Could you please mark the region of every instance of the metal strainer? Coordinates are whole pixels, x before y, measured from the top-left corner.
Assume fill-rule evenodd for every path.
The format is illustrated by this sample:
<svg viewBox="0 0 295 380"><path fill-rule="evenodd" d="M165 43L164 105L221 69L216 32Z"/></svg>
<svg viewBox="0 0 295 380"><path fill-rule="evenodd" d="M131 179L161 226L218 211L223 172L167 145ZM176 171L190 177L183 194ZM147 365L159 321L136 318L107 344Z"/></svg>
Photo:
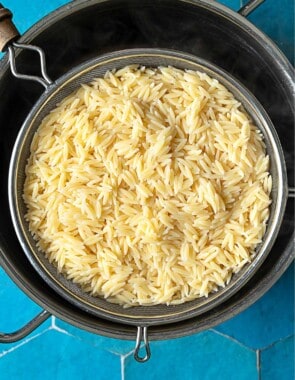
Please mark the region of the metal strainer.
<svg viewBox="0 0 295 380"><path fill-rule="evenodd" d="M22 79L34 80L42 84L45 90L26 118L15 142L10 165L8 186L10 210L15 230L24 252L32 265L47 283L58 293L71 303L84 310L99 317L126 324L137 326L138 330L135 357L139 361L146 361L150 355L147 332L148 326L178 322L201 314L221 304L235 293L254 275L269 253L278 233L283 218L287 196L287 178L283 152L274 126L263 108L253 95L230 75L212 64L200 58L181 52L162 49L135 49L118 51L104 55L80 65L53 82L47 75L44 54L40 47L19 44L9 41L8 48L12 74ZM139 64L147 67L172 66L181 69L186 69L202 71L215 78L226 87L243 106L263 135L270 160L270 171L273 181L273 188L271 194L272 201L268 226L262 242L257 249L257 253L252 262L244 267L239 273L234 275L228 285L215 293L210 294L207 298L200 298L180 305L170 306L162 305L125 308L84 292L80 287L60 274L38 249L28 227L28 223L25 219L26 206L23 200L23 190L25 178L25 168L30 152L30 147L33 136L45 116L63 99L84 83L89 83L93 78L102 77L107 70L118 69L131 64ZM36 50L40 55L42 77L19 74L16 68L14 50L18 48ZM146 353L142 358L139 354L140 342L144 340Z"/></svg>

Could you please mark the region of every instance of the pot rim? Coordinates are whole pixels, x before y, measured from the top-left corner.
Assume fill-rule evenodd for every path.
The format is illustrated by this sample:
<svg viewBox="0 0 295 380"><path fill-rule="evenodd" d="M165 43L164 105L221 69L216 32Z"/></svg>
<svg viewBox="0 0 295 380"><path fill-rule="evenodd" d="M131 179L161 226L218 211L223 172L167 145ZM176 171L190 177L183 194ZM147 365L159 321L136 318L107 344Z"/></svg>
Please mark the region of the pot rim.
<svg viewBox="0 0 295 380"><path fill-rule="evenodd" d="M22 276L13 266L5 256L5 251L6 247L0 241L0 259L1 263L9 275L20 288L38 304L44 307L57 316L80 328L96 333L113 337L118 337L117 328L118 324L114 323L114 327L104 326L104 322L97 318L86 315L84 319L82 314L79 322L71 313L65 311L62 306L48 299L31 283L24 283ZM286 248L286 252L279 262L279 270L274 270L266 279L261 286L257 286L246 294L243 299L235 303L235 307L232 311L230 305L226 307L221 317L215 310L205 316L201 316L204 320L203 325L199 317L199 324L189 327L189 333L184 326L178 325L177 331L165 332L169 338L186 335L200 330L204 325L214 325L229 318L228 313L230 313L230 317L240 312L253 303L265 293L278 279L284 272L294 259L293 242L291 238ZM290 91L293 90L293 69L290 63L276 45L262 32L242 16L219 3L211 1L206 1L178 0L181 2L201 6L214 12L230 20L236 24L242 29L249 33L265 48L265 45L279 65L286 78L285 83ZM68 15L69 11L78 11L96 3L108 2L109 0L82 0L62 6L51 13L33 25L21 38L20 41L27 42L32 40L45 30L49 26L62 19ZM133 339L134 335L128 328L128 326L122 326L119 337L123 339ZM0 62L0 79L6 72L8 68L8 62L6 56ZM164 339L158 335L159 328L154 334L151 326L151 339ZM98 329L97 325L97 320L100 325ZM93 322L89 321L90 318Z"/></svg>

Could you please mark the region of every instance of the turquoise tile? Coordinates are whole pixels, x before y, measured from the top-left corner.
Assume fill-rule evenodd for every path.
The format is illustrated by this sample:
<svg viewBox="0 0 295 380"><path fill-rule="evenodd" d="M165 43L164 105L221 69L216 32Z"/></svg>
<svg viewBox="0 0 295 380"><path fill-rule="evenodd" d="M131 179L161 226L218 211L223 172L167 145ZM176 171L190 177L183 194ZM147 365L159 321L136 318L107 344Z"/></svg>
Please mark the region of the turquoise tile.
<svg viewBox="0 0 295 380"><path fill-rule="evenodd" d="M71 0L60 0L42 1L42 6L41 4L37 6L35 2L30 0L11 0L4 2L4 6L10 9L13 14L13 21L21 35L25 32L34 24L47 15L51 12L63 5L69 2ZM0 52L0 60L3 56L3 53Z"/></svg>
<svg viewBox="0 0 295 380"><path fill-rule="evenodd" d="M10 9L13 14L13 20L18 29L20 33L23 33L35 23L48 14L59 7L69 2L69 0L60 0L42 1L38 7L36 2L29 0L9 0L3 2L6 7Z"/></svg>
<svg viewBox="0 0 295 380"><path fill-rule="evenodd" d="M294 64L294 29L295 25L294 20L294 0L266 0L258 7L246 18L273 40L287 57L292 64ZM249 0L241 0L241 6L249 2Z"/></svg>
<svg viewBox="0 0 295 380"><path fill-rule="evenodd" d="M5 333L10 333L19 329L29 322L34 317L39 314L42 309L37 305L20 290L8 276L0 266L0 332ZM51 320L50 319L45 322L28 336L19 342L9 343L0 343L0 357L11 350L15 347L27 341L29 341L49 328L51 324ZM1 375L0 376L0 380L2 380Z"/></svg>
<svg viewBox="0 0 295 380"><path fill-rule="evenodd" d="M19 328L42 310L41 308L22 292L9 277L0 266L0 330L9 332Z"/></svg>
<svg viewBox="0 0 295 380"><path fill-rule="evenodd" d="M42 309L21 291L7 275L1 267L0 270L0 300L1 304L0 309L0 332L11 332L18 329L31 320L34 316L38 314ZM59 328L66 331L70 334L96 347L102 347L107 350L121 354L128 354L134 347L134 341L127 341L108 338L86 332L58 319L54 319L54 324ZM50 319L29 335L31 337L47 329L52 323L51 319ZM5 351L18 344L17 342L10 344L0 344L0 354Z"/></svg>
<svg viewBox="0 0 295 380"><path fill-rule="evenodd" d="M253 305L245 311L227 322L215 327L216 330L233 337L244 344L254 349L265 347L280 339L290 336L294 331L294 274L295 264L292 264L289 268L276 284L259 300Z"/></svg>
<svg viewBox="0 0 295 380"><path fill-rule="evenodd" d="M222 0L218 1L218 2L224 5L233 10L238 11L236 10L240 9L241 5L241 1L239 0Z"/></svg>
<svg viewBox="0 0 295 380"><path fill-rule="evenodd" d="M0 380L65 380L69 379L90 380L96 379L103 380L117 380L121 379L121 368L120 357L104 350L98 349L69 335L62 334L54 330L49 330L27 344L17 348L8 354L0 357Z"/></svg>
<svg viewBox="0 0 295 380"><path fill-rule="evenodd" d="M168 341L152 342L151 347L152 355L150 360L144 364L135 362L131 355L126 359L124 368L125 380L159 380L163 379L178 380L254 380L258 379L258 374L256 366L256 355L255 351L250 350L236 342L210 331L187 337Z"/></svg>
<svg viewBox="0 0 295 380"><path fill-rule="evenodd" d="M267 0L250 15L248 17L249 20L271 38L285 54L290 61L290 62L294 64L294 26L295 28L294 19L294 0Z"/></svg>
<svg viewBox="0 0 295 380"><path fill-rule="evenodd" d="M84 342L86 342L96 347L103 348L109 351L119 354L125 355L134 349L135 345L136 333L136 328L134 328L135 333L134 334L134 341L128 341L105 337L95 334L90 333L86 331L75 327L63 321L56 319L55 323L57 327L66 331L72 335L79 338Z"/></svg>
<svg viewBox="0 0 295 380"><path fill-rule="evenodd" d="M261 352L260 364L261 368L261 373L260 380L294 380L295 376L294 359L294 335L284 340L278 342L266 349Z"/></svg>
<svg viewBox="0 0 295 380"><path fill-rule="evenodd" d="M13 282L0 266L0 332L10 333L21 328L26 324L34 317L39 314L42 309L23 293ZM30 339L36 335L39 334L48 329L51 324L51 320L50 319L46 321L38 328L29 335ZM18 342L8 344L4 343L0 344L0 358L3 353L19 344ZM1 375L0 380L2 380Z"/></svg>

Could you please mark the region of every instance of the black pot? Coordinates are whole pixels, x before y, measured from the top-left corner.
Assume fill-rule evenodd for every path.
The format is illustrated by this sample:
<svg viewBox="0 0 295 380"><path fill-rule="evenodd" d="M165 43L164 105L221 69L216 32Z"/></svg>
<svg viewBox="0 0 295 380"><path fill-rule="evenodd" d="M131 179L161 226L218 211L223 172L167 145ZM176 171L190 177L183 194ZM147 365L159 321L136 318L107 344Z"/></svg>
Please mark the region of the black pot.
<svg viewBox="0 0 295 380"><path fill-rule="evenodd" d="M184 51L205 59L231 73L247 87L264 106L277 130L283 147L288 171L289 187L293 185L293 144L294 140L293 73L291 66L275 45L243 17L218 4L203 1L161 0L131 0L93 1L77 1L61 8L39 22L21 38L21 42L29 42L42 47L46 53L50 78L57 78L72 68L89 59L110 51L142 47L166 48ZM136 333L134 326L111 322L94 316L67 302L49 287L31 266L18 243L10 218L7 195L7 180L1 182L0 249L0 258L2 266L22 290L45 309L32 324L16 334L0 336L0 341L13 341L19 339L52 314L76 326L95 333L122 339L135 339ZM268 290L286 269L293 259L293 234L294 227L293 200L289 199L282 226L272 251L257 273L232 297L214 309L182 322L149 327L149 339L166 339L186 335L209 328L231 317L248 307ZM38 85L17 80L11 76L7 61L5 58L0 65L0 109L1 143L0 156L3 178L7 178L8 169L12 147L19 129L41 91ZM37 73L39 64L30 53L22 52L16 57L17 65L24 72ZM15 108L19 112L10 112Z"/></svg>

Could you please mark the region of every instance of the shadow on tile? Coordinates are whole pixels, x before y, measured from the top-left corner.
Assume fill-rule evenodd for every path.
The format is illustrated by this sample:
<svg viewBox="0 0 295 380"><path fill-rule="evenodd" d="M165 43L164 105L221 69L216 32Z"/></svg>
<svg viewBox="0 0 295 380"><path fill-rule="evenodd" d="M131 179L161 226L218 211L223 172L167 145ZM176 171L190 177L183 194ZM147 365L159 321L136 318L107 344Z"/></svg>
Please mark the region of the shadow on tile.
<svg viewBox="0 0 295 380"><path fill-rule="evenodd" d="M275 342L280 339L287 337L294 333L294 276L295 264L293 263L279 280L264 296L248 309L242 313L228 321L214 328L216 330L233 337L242 343L254 349L263 348Z"/></svg>
<svg viewBox="0 0 295 380"><path fill-rule="evenodd" d="M120 357L102 349L96 349L92 346L74 337L59 332L54 330L48 330L40 336L26 344L12 351L0 359L0 376L1 380L40 380L59 380L74 379L91 380L95 379L104 380L117 380L121 379L121 368Z"/></svg>
<svg viewBox="0 0 295 380"><path fill-rule="evenodd" d="M135 329L134 341L121 340L102 336L90 333L86 331L77 328L63 321L56 319L55 323L57 327L66 331L72 335L96 347L103 348L109 351L121 355L119 354L125 355L129 353L134 349L135 345L136 333Z"/></svg>
<svg viewBox="0 0 295 380"><path fill-rule="evenodd" d="M294 380L295 369L294 366L294 336L288 338L278 342L266 349L261 352L261 375L260 380Z"/></svg>

